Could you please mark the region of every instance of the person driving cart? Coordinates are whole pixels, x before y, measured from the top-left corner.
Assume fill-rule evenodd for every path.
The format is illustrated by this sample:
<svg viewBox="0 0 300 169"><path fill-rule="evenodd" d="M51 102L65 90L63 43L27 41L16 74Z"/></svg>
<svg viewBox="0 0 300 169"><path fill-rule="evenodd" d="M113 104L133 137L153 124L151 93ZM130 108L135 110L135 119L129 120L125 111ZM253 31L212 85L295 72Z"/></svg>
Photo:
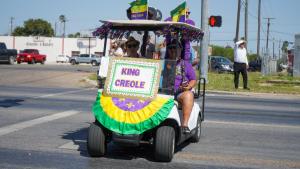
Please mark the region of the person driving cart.
<svg viewBox="0 0 300 169"><path fill-rule="evenodd" d="M182 53L182 45L178 41L174 39L167 45L168 59L177 61L176 68L176 72L174 88L175 92L175 98L182 106L183 117L182 122L182 127L183 133L188 133L191 131L188 127L188 123L191 112L193 107L194 101L194 95L192 91L191 91L194 86L196 85L196 75L194 70L190 62L185 60L184 59Z"/></svg>
<svg viewBox="0 0 300 169"><path fill-rule="evenodd" d="M139 58L141 56L138 54L138 50L139 48L140 42L133 37L131 35L126 42L125 44L126 46L127 57Z"/></svg>

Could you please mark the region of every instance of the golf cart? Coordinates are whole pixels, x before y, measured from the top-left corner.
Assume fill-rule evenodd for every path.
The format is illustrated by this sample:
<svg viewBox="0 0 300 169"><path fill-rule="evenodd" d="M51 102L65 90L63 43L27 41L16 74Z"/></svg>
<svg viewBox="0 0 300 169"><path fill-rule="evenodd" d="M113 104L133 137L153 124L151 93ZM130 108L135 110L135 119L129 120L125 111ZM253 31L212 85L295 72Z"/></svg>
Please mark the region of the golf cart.
<svg viewBox="0 0 300 169"><path fill-rule="evenodd" d="M204 119L205 87L205 79L199 78L197 81L197 86L194 90L194 103L188 124L191 133L183 133L181 129L182 114L181 105L174 98L174 86L176 61L172 60L155 58L156 59L144 59L143 51L140 58L120 57L112 57L106 55L107 51L108 39L122 40L126 39L130 36L135 36L142 41L140 46L141 52L148 38L146 37L152 34L156 42L160 39L171 38L187 38L192 42L196 42L202 39L203 33L199 28L184 23L143 20L128 20L124 21L102 21L103 25L94 32L94 35L104 40L104 47L103 52L105 57L102 57L98 75L105 84L100 84L97 97L92 110L96 120L90 125L87 140L87 149L90 156L95 157L104 156L107 150L107 145L111 142L124 146L140 146L143 142L154 146L154 158L158 161L168 162L172 160L176 147L187 140L194 142L198 142L201 135L201 124Z"/></svg>

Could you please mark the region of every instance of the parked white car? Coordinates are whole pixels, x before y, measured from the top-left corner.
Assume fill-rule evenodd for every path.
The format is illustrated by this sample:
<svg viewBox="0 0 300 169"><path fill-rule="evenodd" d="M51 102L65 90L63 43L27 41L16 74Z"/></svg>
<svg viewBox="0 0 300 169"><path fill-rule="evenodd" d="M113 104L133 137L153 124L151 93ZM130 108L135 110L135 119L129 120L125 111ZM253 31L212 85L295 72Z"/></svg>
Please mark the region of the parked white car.
<svg viewBox="0 0 300 169"><path fill-rule="evenodd" d="M69 58L71 58L67 55L58 55L56 58L56 63L60 63L58 62L64 63L68 63L69 62Z"/></svg>

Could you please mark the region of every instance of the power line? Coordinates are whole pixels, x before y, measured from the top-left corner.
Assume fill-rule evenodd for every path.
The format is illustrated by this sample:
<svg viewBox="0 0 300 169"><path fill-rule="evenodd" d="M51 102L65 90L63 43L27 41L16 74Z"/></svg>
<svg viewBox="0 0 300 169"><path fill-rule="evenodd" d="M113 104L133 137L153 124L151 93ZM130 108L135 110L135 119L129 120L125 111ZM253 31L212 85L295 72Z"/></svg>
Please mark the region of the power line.
<svg viewBox="0 0 300 169"><path fill-rule="evenodd" d="M268 9L266 4L265 5L265 0L263 0L262 3L263 8L264 8L266 9L262 11L264 11L269 14L266 15L268 16L272 16L270 10ZM269 11L268 13L267 11L267 9Z"/></svg>
<svg viewBox="0 0 300 169"><path fill-rule="evenodd" d="M292 36L296 35L295 34L284 32L273 30L274 31L269 31L271 32L281 34Z"/></svg>
<svg viewBox="0 0 300 169"><path fill-rule="evenodd" d="M248 14L253 17L253 18L258 19L258 16L255 15L251 12L250 11L248 8ZM242 0L242 4L244 7L245 9L246 7L246 3Z"/></svg>

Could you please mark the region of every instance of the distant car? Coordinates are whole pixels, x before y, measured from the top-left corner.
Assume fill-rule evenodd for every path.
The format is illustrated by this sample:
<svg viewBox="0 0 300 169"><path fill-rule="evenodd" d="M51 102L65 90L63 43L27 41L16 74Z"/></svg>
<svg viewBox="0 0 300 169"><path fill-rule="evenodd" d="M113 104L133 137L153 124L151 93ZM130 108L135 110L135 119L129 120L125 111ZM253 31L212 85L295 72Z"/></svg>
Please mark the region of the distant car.
<svg viewBox="0 0 300 169"><path fill-rule="evenodd" d="M253 61L249 62L248 72L249 71L253 72L256 71L261 71L261 62L259 61Z"/></svg>
<svg viewBox="0 0 300 169"><path fill-rule="evenodd" d="M96 66L100 64L100 60L101 60L100 56L92 54L91 55L87 54L81 54L78 56L72 56L70 59L70 63L73 65L81 63L85 63L92 64L94 66Z"/></svg>
<svg viewBox="0 0 300 169"><path fill-rule="evenodd" d="M2 62L10 64L14 64L15 60L16 60L17 52L15 49L7 49L6 44L4 43L0 43L0 60L1 64Z"/></svg>
<svg viewBox="0 0 300 169"><path fill-rule="evenodd" d="M56 56L56 63L60 63L58 62L65 63L69 63L69 61L70 57L66 55L60 55Z"/></svg>
<svg viewBox="0 0 300 169"><path fill-rule="evenodd" d="M23 62L27 62L28 64L32 64L39 63L44 64L46 60L46 55L40 54L39 55L39 51L36 49L27 49L23 50L19 55L18 53L17 59L17 63L19 64Z"/></svg>
<svg viewBox="0 0 300 169"><path fill-rule="evenodd" d="M210 66L211 70L219 73L229 72L233 72L233 64L228 58L221 56L211 56L210 59Z"/></svg>

